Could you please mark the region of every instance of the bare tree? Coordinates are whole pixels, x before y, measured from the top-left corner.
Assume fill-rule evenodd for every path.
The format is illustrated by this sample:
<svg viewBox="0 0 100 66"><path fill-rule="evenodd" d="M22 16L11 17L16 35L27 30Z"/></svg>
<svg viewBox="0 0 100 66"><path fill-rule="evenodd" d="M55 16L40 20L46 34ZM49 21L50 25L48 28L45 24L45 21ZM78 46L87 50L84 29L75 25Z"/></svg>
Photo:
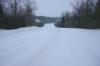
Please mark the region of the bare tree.
<svg viewBox="0 0 100 66"><path fill-rule="evenodd" d="M3 11L2 0L0 0L0 15L4 14L3 13Z"/></svg>
<svg viewBox="0 0 100 66"><path fill-rule="evenodd" d="M26 26L33 26L34 25L35 17L35 13L36 5L35 0L0 0L0 14L4 12L5 14L5 16L4 16L2 21L3 23L1 26L8 28L14 28Z"/></svg>
<svg viewBox="0 0 100 66"><path fill-rule="evenodd" d="M36 5L35 0L25 0L24 4L26 9L25 12L25 16L26 22L29 26L33 25L35 20L34 21L35 17L34 15L36 14L34 12L36 8Z"/></svg>
<svg viewBox="0 0 100 66"><path fill-rule="evenodd" d="M94 6L93 1L95 0L80 0L79 3L78 1L76 6L74 6L75 13L76 11L76 16L74 16L78 18L76 18L77 20L75 21L78 21L79 26L82 27L87 25L87 24L91 24L92 23L93 19L92 21L93 17L93 10ZM91 22L91 23L90 23L90 22Z"/></svg>

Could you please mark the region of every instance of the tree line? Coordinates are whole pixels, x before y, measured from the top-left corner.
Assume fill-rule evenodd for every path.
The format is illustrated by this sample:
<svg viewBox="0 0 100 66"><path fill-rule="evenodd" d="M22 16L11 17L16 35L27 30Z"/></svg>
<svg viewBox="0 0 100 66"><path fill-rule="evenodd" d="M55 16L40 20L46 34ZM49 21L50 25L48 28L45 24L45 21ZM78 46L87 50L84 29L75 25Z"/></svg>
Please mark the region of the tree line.
<svg viewBox="0 0 100 66"><path fill-rule="evenodd" d="M0 0L0 28L11 29L22 27L29 26L33 26L35 21L35 16L36 4L35 0Z"/></svg>
<svg viewBox="0 0 100 66"><path fill-rule="evenodd" d="M55 24L57 27L69 27L84 28L100 28L100 0L80 0L75 4L77 5L73 5L73 12L69 13L71 12L65 12L62 17L60 21Z"/></svg>

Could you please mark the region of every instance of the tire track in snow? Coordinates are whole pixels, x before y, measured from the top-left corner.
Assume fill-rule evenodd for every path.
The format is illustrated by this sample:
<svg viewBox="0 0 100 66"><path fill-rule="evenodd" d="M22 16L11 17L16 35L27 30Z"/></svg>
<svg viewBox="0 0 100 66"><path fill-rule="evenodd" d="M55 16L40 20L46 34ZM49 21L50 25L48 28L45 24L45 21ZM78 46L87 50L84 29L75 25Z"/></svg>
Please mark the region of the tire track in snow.
<svg viewBox="0 0 100 66"><path fill-rule="evenodd" d="M19 43L16 43L20 45L17 45L17 47L16 48L8 48L7 52L5 52L6 54L3 54L3 56L0 56L1 58L3 58L4 61L12 60L13 63L13 60L15 60L15 58L19 56L20 57L20 55L24 55L22 54L24 52L27 50L27 52L29 52L28 49L25 48L24 47L28 46L28 44L26 44L26 46L20 46L25 44L23 44L23 41ZM27 36L26 36L25 41L27 43L27 40L30 46L31 44L34 44L37 45L37 47L39 47L39 44L37 43L39 41L39 39L41 40L41 39L43 39L44 35L41 34L41 32L35 36L39 36L39 37L35 37L35 38L37 38L37 39L34 39L34 41L28 39L34 37L34 36L30 36L28 35L29 37L27 38ZM46 32L46 30L42 30L42 33L45 33ZM23 49L22 53L20 53L20 50L22 50ZM34 48L33 46L35 45L29 47L30 49L31 47ZM16 41L21 40L18 38L18 40ZM8 56L8 60L7 60L7 56ZM11 41L12 44L14 43ZM16 55L16 54L19 54L19 55ZM10 50L10 53L9 53ZM28 33L29 34L29 33ZM27 35L27 34L26 34ZM32 35L32 34L31 34ZM23 39L22 40L23 40ZM29 41L28 40L29 40ZM41 41L40 41L41 42ZM35 43L36 43L36 44ZM37 44L38 44L38 45ZM16 45L15 45L16 46ZM35 46L36 47L36 46ZM21 49L22 48L22 49ZM23 48L24 48L24 49ZM16 53L17 52L17 53ZM15 54L14 54L15 53ZM24 53L25 54L25 53ZM11 59L12 58L12 59ZM5 59L5 60L4 60ZM11 61L10 62L11 62ZM8 65L7 66L8 66Z"/></svg>
<svg viewBox="0 0 100 66"><path fill-rule="evenodd" d="M48 64L46 64L46 61L48 61L48 56L49 56L49 53L50 51L47 51L50 50L52 47L50 45L53 45L49 43L54 41L53 40L55 40L55 37L57 37L57 35L56 35L58 33L58 29L55 30L54 28L54 30L52 36L48 38L48 40L46 41L45 42L44 45L41 47L40 51L36 55L34 63L35 62L35 64L33 64L32 66L49 66ZM44 57L42 57L43 55ZM49 31L49 30L48 31ZM54 43L53 43L54 44ZM50 47L50 48L49 48Z"/></svg>
<svg viewBox="0 0 100 66"><path fill-rule="evenodd" d="M29 45L33 43L35 43L37 46L35 46L33 47L33 46L29 47L29 49L25 49L25 50L24 49L22 53L20 53L20 50L21 48L19 48L19 51L17 47L14 51L11 51L11 53L9 53L10 55L8 56L9 57L8 60L7 60L7 58L4 61L6 60L8 61L10 59L9 65L6 66L10 66L11 64L12 66L23 66L24 65L24 66L30 65L29 63L33 64L33 61L35 62L37 58L39 57L39 55L43 54L44 51L45 51L45 48L47 47L48 44L46 44L50 40L51 40L54 35L55 35L55 31L54 32L51 30L51 33L50 33L50 30L44 29L42 30L42 34L44 30L44 34L48 34L44 37L44 35L41 34L41 33L39 33L41 35L38 40L36 39L37 41L36 41L35 42L33 41L33 42L30 42L30 44ZM25 48L20 45L18 45L19 47ZM29 38L32 38L32 37L26 38L28 40ZM48 38L45 40L43 38ZM18 52L17 54L19 55L16 55L16 52ZM21 64L18 64L19 63L22 62ZM10 49L10 50L13 50L13 49ZM12 54L12 53L15 53L15 54ZM17 58L17 57L20 57L20 58ZM49 32L50 34L48 35ZM36 50L36 52L34 52ZM15 61L13 62L13 60ZM13 63L11 63L12 61ZM27 41L24 41L27 42ZM30 61L30 62L27 62ZM39 40L39 39L41 39ZM14 51L16 51L14 52ZM25 51L27 51L25 52ZM4 57L6 57L4 56ZM29 57L29 56L31 56ZM37 44L38 44L38 45ZM26 45L27 46L27 45ZM16 49L17 49L17 50ZM33 53L32 53L33 52ZM22 62L23 61L23 62Z"/></svg>
<svg viewBox="0 0 100 66"><path fill-rule="evenodd" d="M82 31L75 29L73 32L73 29L68 29L66 32L66 29L62 30L64 29L55 28L52 26L50 27L45 27L38 31L38 32L34 33L34 30L29 30L29 32L25 30L24 32L20 32L19 30L20 33L14 35L13 33L12 37L11 34L10 35L11 37L8 36L3 38L2 44L5 44L3 45L0 44L1 48L0 49L1 56L0 54L0 66L98 66L100 65L98 57L97 57L94 55L93 55L92 51L95 50L93 46L86 45L87 43L88 45L87 41L88 39L85 38L87 38L86 36L87 36L84 32L84 36L83 34ZM94 45L96 43L96 41L88 41L91 44L93 42ZM4 42L10 38L10 42L9 40L8 43L9 45L3 43L7 43L8 42ZM16 37L16 40L12 38ZM16 42L18 43L14 44L12 44ZM87 30L86 33L88 33ZM90 38L92 37L88 36ZM98 43L99 41L97 39ZM92 46L93 48L93 50L92 50ZM100 48L96 49L98 50ZM21 34L22 36L19 35ZM85 41L83 40L85 39Z"/></svg>

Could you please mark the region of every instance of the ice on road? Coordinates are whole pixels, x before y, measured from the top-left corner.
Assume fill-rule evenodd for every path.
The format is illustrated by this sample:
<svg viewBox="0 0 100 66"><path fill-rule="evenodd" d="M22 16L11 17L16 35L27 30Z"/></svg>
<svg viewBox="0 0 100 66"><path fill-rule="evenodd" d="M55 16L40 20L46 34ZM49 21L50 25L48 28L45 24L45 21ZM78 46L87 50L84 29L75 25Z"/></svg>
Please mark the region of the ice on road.
<svg viewBox="0 0 100 66"><path fill-rule="evenodd" d="M22 28L14 30L0 30L0 66L100 66L100 30L91 30L81 29L63 28L57 28L52 25L54 24L48 24L43 27L44 28L32 27Z"/></svg>

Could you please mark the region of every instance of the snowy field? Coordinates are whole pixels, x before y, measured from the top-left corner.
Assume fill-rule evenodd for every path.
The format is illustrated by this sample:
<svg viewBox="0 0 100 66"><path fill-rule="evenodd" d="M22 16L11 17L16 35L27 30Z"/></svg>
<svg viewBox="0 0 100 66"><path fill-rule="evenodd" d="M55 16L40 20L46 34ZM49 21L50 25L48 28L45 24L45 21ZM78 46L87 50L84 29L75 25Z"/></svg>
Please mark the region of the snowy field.
<svg viewBox="0 0 100 66"><path fill-rule="evenodd" d="M98 30L78 29L66 28L67 29L61 28L57 28L52 25L53 24L48 24L44 26L46 27L40 28L36 27L32 27L22 28L14 30L0 30L0 66L100 66L100 32L99 28Z"/></svg>

